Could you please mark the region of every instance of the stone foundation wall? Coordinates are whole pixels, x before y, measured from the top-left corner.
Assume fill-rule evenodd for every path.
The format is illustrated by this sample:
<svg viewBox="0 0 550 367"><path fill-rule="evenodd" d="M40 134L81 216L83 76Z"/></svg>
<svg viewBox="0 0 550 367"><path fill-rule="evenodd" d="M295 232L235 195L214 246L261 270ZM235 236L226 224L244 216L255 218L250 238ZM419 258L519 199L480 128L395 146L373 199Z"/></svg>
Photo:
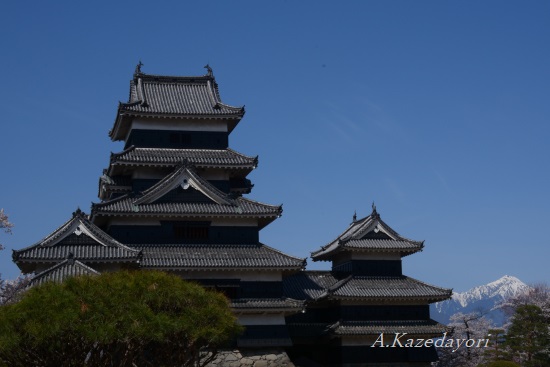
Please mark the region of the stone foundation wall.
<svg viewBox="0 0 550 367"><path fill-rule="evenodd" d="M220 351L214 360L208 364L208 367L295 367L284 350L282 349L249 349L245 350Z"/></svg>

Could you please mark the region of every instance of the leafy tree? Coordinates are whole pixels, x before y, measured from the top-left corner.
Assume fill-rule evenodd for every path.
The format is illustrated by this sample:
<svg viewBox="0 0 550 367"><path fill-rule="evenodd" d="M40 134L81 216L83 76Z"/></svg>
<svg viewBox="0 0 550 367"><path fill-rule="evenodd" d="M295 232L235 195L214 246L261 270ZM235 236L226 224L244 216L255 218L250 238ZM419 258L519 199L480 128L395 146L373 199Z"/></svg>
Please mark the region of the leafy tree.
<svg viewBox="0 0 550 367"><path fill-rule="evenodd" d="M506 343L519 359L522 365L531 366L546 366L550 365L549 351L550 349L549 323L541 308L535 305L531 305L527 304L518 306L512 320L512 323L508 331L507 339Z"/></svg>
<svg viewBox="0 0 550 367"><path fill-rule="evenodd" d="M30 289L18 303L0 306L0 366L125 366L204 366L215 357L217 350L231 342L241 329L228 306L228 300L221 294L206 290L197 284L187 282L176 276L156 271L123 271L93 276L73 277L60 284L49 283Z"/></svg>

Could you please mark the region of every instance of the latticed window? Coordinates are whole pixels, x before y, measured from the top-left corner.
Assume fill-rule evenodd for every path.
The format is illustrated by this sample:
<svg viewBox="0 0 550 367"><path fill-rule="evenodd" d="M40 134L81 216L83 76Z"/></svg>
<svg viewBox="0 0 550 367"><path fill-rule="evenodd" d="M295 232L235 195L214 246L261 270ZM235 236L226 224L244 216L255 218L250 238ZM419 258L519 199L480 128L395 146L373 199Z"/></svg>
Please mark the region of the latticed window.
<svg viewBox="0 0 550 367"><path fill-rule="evenodd" d="M174 223L174 236L179 239L200 240L207 240L209 237L209 224L200 222L185 222L181 223Z"/></svg>

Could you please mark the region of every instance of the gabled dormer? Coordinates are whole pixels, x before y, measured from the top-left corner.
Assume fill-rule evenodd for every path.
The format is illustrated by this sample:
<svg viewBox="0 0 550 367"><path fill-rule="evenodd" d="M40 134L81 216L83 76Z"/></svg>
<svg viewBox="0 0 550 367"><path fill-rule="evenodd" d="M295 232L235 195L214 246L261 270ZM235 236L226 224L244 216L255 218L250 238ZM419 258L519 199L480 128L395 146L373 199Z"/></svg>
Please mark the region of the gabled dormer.
<svg viewBox="0 0 550 367"><path fill-rule="evenodd" d="M193 165L202 176L219 189L227 193L244 194L250 193L253 184L245 177L258 166L258 157L247 156L231 149L182 149L160 148L142 148L131 146L118 153L111 153L109 167L103 171L103 175L99 178L98 197L102 200L109 200L132 192L137 193L147 189L183 163Z"/></svg>
<svg viewBox="0 0 550 367"><path fill-rule="evenodd" d="M90 222L87 215L79 209L73 213L72 218L48 236L31 246L13 252L13 260L24 273L34 272L39 273L52 265L69 258L73 258L87 264L117 264L126 263L130 266L138 267L141 259L141 251L127 246L117 241L95 225Z"/></svg>
<svg viewBox="0 0 550 367"><path fill-rule="evenodd" d="M129 102L119 104L114 125L109 134L113 141L126 141L125 147L133 145L140 147L161 148L186 148L225 149L228 145L228 136L245 114L244 107L236 107L225 104L221 100L219 90L211 68L207 64L207 74L200 76L163 76L146 74L141 72L141 62L137 67L130 84Z"/></svg>
<svg viewBox="0 0 550 367"><path fill-rule="evenodd" d="M92 220L120 242L132 244L142 243L163 243L167 244L186 243L245 243L250 244L259 242L259 230L280 216L282 212L282 206L269 205L247 199L235 193L224 192L200 176L194 166L183 163L169 174L147 189L138 193L128 193L116 198L92 205Z"/></svg>
<svg viewBox="0 0 550 367"><path fill-rule="evenodd" d="M373 203L372 212L369 216L358 220L355 214L352 222L348 228L334 240L317 251L313 252L311 256L314 261L333 261L333 271L341 273L352 273L357 275L378 276L402 276L401 258L424 249L423 241L414 241L401 236L382 220Z"/></svg>

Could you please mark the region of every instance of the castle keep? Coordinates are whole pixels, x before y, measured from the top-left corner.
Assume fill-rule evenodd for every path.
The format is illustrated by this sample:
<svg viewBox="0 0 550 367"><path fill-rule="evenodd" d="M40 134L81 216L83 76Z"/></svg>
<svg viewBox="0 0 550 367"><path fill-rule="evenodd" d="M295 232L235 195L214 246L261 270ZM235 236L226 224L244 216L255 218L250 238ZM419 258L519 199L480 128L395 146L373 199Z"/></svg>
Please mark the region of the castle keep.
<svg viewBox="0 0 550 367"><path fill-rule="evenodd" d="M283 214L281 206L266 204L246 198L254 186L246 176L258 166L258 158L244 155L229 148L229 136L245 114L244 108L223 104L217 84L209 65L206 75L188 77L152 75L141 72L140 62L131 80L128 103L119 103L113 127L109 133L111 140L124 142L124 150L110 156L109 164L99 179L98 192L100 202L93 204L88 215L78 209L67 222L38 243L13 253L14 261L24 273L35 273L32 284L61 280L67 276L93 274L120 269L155 269L169 271L224 293L231 301L231 306L246 331L236 340L232 349L220 355L213 365L226 366L290 366L294 365L313 366L428 366L436 357L434 348L381 348L371 347L380 334L406 333L417 338L438 337L445 327L429 319L429 304L449 298L451 291L426 284L401 274L401 258L422 250L424 243L404 238L383 222L374 205L371 215L361 219L354 218L349 227L333 241L312 253L312 261L330 261L333 269L326 271L306 271L306 260L283 253L260 242L259 231Z"/></svg>

